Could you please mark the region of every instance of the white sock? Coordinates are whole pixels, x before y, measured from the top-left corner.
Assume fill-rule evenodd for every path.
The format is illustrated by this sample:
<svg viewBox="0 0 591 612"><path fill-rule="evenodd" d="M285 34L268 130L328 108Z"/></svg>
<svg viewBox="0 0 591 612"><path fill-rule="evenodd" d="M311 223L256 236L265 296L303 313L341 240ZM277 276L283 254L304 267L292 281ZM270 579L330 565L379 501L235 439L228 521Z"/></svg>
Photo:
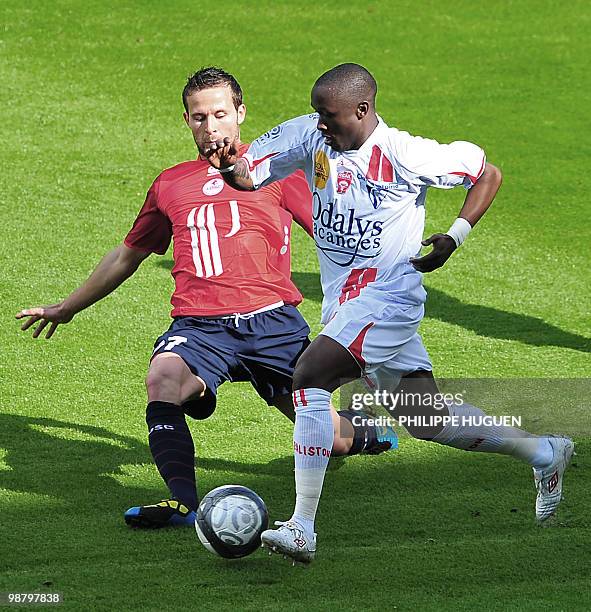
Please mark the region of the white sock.
<svg viewBox="0 0 591 612"><path fill-rule="evenodd" d="M296 496L294 513L292 519L299 523L305 530L314 532L314 521L334 438L334 429L330 409L330 392L317 388L299 389L294 392L295 422L293 441L294 445Z"/></svg>
<svg viewBox="0 0 591 612"><path fill-rule="evenodd" d="M439 434L434 437L433 441L452 447L475 452L491 452L509 455L525 461L537 468L545 467L553 461L553 450L547 437L536 436L525 431L513 427L482 423L481 418L487 415L481 410L469 404L448 404L449 415L458 417L460 424L456 425L448 423ZM475 424L463 424L462 420L469 416Z"/></svg>

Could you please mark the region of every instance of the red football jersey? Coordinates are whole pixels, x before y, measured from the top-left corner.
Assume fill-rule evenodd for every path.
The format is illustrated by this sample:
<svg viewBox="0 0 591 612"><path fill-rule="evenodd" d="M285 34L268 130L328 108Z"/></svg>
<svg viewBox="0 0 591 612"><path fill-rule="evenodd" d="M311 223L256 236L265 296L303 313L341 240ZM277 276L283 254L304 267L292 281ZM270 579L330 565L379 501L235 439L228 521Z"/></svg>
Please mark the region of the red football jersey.
<svg viewBox="0 0 591 612"><path fill-rule="evenodd" d="M203 159L181 163L162 172L152 184L142 208L124 242L130 248L164 254L173 238L173 249L175 290L171 299L173 316L210 316L251 312L280 301L295 305L301 302L302 296L291 280L290 241L292 219L296 221L312 236L311 195L303 173L298 173L262 189L250 192L238 191L226 185L219 173Z"/></svg>

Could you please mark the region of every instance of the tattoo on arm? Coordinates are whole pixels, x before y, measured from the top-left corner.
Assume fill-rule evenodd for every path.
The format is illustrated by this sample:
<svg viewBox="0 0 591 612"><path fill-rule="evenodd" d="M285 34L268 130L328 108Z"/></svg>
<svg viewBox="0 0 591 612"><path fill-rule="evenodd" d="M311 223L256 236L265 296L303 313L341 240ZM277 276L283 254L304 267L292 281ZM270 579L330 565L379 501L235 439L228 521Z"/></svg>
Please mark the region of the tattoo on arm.
<svg viewBox="0 0 591 612"><path fill-rule="evenodd" d="M232 171L222 175L225 181L231 186L240 190L255 190L250 176L247 159L239 158L236 162Z"/></svg>
<svg viewBox="0 0 591 612"><path fill-rule="evenodd" d="M249 177L248 163L245 159L241 158L237 160L237 161L234 167L233 173L234 177L239 178L248 179Z"/></svg>

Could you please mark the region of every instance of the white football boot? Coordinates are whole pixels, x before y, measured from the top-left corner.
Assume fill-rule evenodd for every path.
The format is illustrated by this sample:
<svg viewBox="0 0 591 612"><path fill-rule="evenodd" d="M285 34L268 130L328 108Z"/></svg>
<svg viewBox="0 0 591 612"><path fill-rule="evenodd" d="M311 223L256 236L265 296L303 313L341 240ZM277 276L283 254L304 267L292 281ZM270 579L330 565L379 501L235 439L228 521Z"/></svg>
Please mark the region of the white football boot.
<svg viewBox="0 0 591 612"><path fill-rule="evenodd" d="M554 514L562 498L563 475L569 463L574 452L574 444L572 440L566 437L549 436L548 438L554 452L553 460L551 464L545 468L539 469L533 468L535 483L537 491L536 504L536 518L539 523L544 522Z"/></svg>
<svg viewBox="0 0 591 612"><path fill-rule="evenodd" d="M305 564L309 564L314 558L316 550L316 534L306 532L300 524L294 521L274 521L280 528L265 530L261 535L261 540L263 547L267 548L272 553L282 554L293 559L294 565L297 562Z"/></svg>

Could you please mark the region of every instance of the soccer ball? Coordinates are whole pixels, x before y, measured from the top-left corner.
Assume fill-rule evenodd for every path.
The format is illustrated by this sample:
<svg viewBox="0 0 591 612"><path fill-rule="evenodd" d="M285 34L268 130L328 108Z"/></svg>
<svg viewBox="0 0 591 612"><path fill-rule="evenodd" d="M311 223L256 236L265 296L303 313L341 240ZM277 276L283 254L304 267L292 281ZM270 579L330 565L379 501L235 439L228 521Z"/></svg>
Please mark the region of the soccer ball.
<svg viewBox="0 0 591 612"><path fill-rule="evenodd" d="M253 491L243 486L237 485L224 485L210 491L202 500L198 507L195 527L200 541L209 551L226 558L239 558L249 555L260 546L261 542L260 538L261 534L268 526L268 513L264 501Z"/></svg>

